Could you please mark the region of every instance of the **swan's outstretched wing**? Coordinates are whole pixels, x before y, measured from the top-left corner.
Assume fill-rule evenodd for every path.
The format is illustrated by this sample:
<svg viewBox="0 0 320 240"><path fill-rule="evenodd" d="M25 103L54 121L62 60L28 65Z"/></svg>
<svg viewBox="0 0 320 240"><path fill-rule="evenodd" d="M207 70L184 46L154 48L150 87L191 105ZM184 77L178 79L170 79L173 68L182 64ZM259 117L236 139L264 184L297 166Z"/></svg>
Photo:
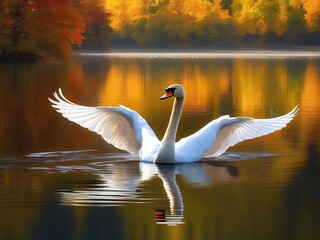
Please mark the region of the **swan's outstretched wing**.
<svg viewBox="0 0 320 240"><path fill-rule="evenodd" d="M298 109L297 105L293 110L286 114L275 118L263 119L257 119L242 117L231 118L228 116L223 116L211 122L194 134L186 138L180 140L177 144L177 149L182 152L183 149L189 151L193 150L195 154L200 155L205 158L218 156L225 152L228 148L240 142L269 134L286 126L293 118L297 113Z"/></svg>
<svg viewBox="0 0 320 240"><path fill-rule="evenodd" d="M158 141L157 137L149 126L145 119L140 116L137 112L123 106L117 107L89 107L76 104L70 101L63 96L61 89L59 89L59 93L54 93L55 100L49 99L53 104L52 106L66 118L102 136L105 141L120 149L125 150L134 155L138 155L142 144L142 128L144 128L144 134L148 134L151 139Z"/></svg>

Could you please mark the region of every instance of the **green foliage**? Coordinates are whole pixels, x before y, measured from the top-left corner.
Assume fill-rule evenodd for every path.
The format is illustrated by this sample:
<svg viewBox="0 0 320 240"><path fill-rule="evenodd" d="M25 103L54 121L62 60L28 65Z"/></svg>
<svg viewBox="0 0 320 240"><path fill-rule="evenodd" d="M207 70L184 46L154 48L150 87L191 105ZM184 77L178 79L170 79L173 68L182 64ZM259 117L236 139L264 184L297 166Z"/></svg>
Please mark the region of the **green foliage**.
<svg viewBox="0 0 320 240"><path fill-rule="evenodd" d="M191 40L194 29L194 21L192 17L185 16L184 18L179 17L179 15L168 12L160 12L160 11L147 18L141 18L132 28L129 34L136 41L140 44L147 46L165 47L190 46L192 45L192 40Z"/></svg>
<svg viewBox="0 0 320 240"><path fill-rule="evenodd" d="M294 36L301 34L305 34L308 32L306 20L304 16L305 12L305 11L302 7L300 8L290 8L287 22L288 26L287 32Z"/></svg>
<svg viewBox="0 0 320 240"><path fill-rule="evenodd" d="M228 12L229 16L232 16L233 15L233 11L232 7L233 3L233 0L221 0L220 4L221 8L221 9L225 9L229 11Z"/></svg>

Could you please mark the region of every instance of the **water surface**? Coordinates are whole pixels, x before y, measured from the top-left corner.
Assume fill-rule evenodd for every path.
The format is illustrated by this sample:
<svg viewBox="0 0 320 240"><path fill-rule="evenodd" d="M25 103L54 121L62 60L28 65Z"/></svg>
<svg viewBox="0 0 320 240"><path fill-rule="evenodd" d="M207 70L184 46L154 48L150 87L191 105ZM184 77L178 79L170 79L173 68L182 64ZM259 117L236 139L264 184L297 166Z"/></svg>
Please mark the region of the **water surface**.
<svg viewBox="0 0 320 240"><path fill-rule="evenodd" d="M2 110L0 118L0 239L317 239L320 234L320 162L319 158L320 92L320 52L265 52L254 53L236 52L213 53L141 54L82 54L69 63L40 62L36 63L4 63L0 65L0 105ZM213 119L225 114L262 118L273 117L289 112L294 106L299 105L299 115L284 129L270 135L238 144L218 159L211 159L200 163L165 166L139 163L138 159L107 144L97 135L63 118L51 108L48 98L61 87L66 97L75 102L85 105L115 105L122 104L139 112L148 122L161 139L170 114L172 100L159 101L164 89L172 83L184 84L186 91L185 105L177 138L191 134Z"/></svg>

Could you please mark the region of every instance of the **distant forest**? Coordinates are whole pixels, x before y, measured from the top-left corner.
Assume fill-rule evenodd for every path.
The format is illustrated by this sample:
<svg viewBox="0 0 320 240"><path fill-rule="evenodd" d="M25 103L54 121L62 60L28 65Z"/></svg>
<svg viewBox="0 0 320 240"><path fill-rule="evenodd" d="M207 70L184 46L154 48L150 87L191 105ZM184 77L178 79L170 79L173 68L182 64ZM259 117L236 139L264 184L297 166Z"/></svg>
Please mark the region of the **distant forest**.
<svg viewBox="0 0 320 240"><path fill-rule="evenodd" d="M114 31L112 42L112 46L125 47L131 44L144 47L202 48L225 46L231 47L246 46L276 46L275 44L282 46L289 44L296 45L320 45L320 0L314 0L106 0L106 8L111 14L110 25Z"/></svg>
<svg viewBox="0 0 320 240"><path fill-rule="evenodd" d="M46 58L69 59L73 49L107 50L111 48L189 48L250 47L278 47L302 45L320 45L320 0L315 0L0 0L0 58L5 59L12 58L29 59Z"/></svg>

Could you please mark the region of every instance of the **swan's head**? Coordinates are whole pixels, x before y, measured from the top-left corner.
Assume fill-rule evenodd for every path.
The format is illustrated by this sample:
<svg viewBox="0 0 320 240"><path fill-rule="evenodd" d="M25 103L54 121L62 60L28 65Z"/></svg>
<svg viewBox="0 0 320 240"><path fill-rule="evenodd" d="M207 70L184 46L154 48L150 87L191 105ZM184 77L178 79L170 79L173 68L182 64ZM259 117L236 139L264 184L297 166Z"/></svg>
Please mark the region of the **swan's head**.
<svg viewBox="0 0 320 240"><path fill-rule="evenodd" d="M172 97L181 98L185 97L184 96L184 90L183 86L182 86L178 84L173 84L171 85L165 89L165 94L159 98L162 100Z"/></svg>

